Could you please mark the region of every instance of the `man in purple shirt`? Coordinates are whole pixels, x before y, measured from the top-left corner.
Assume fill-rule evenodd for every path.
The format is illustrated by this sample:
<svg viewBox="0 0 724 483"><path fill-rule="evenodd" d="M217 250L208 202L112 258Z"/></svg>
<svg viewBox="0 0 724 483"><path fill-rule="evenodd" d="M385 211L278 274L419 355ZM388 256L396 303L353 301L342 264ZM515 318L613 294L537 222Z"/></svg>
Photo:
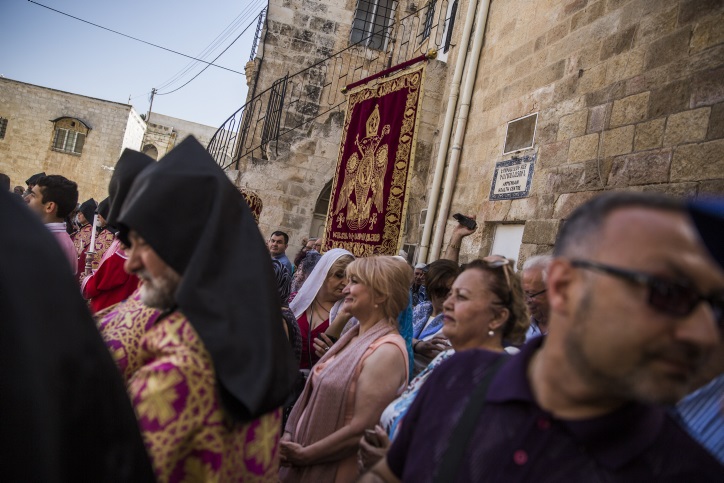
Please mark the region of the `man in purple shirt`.
<svg viewBox="0 0 724 483"><path fill-rule="evenodd" d="M547 276L547 293L550 304L549 335L532 340L519 354L495 366L502 356L480 350L457 354L433 373L412 405L386 458L361 481L545 481L721 481L724 468L680 427L665 408L689 392L722 338L724 273L712 260L680 203L650 194L610 193L589 201L573 213L561 230Z"/></svg>
<svg viewBox="0 0 724 483"><path fill-rule="evenodd" d="M60 175L41 176L25 196L25 200L31 210L37 214L45 225L53 234L60 245L71 266L73 275L77 273L78 263L76 250L72 241L66 230L65 219L76 206L78 198L78 191L77 184Z"/></svg>

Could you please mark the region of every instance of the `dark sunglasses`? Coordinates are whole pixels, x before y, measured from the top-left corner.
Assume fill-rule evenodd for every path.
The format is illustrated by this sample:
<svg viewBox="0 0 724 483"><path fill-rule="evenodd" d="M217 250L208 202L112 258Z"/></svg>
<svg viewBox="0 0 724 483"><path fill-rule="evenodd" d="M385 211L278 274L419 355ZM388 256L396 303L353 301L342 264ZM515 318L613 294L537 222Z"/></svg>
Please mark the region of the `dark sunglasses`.
<svg viewBox="0 0 724 483"><path fill-rule="evenodd" d="M647 287L648 291L648 305L657 310L675 316L687 316L702 302L707 302L711 308L720 331L724 329L724 293L716 293L708 295L702 295L687 281L673 281L648 274L624 269L590 261L576 259L571 261L572 266L595 271L617 277Z"/></svg>
<svg viewBox="0 0 724 483"><path fill-rule="evenodd" d="M525 297L529 299L533 299L539 295L543 294L543 293L547 292L547 289L543 289L543 290L530 294L529 293L525 293Z"/></svg>

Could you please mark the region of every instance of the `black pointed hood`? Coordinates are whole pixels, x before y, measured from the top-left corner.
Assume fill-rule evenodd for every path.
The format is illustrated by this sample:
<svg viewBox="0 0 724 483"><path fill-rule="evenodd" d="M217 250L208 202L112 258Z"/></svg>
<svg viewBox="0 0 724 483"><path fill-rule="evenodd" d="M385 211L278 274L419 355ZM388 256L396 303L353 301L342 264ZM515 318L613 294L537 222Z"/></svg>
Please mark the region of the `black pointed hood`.
<svg viewBox="0 0 724 483"><path fill-rule="evenodd" d="M108 214L110 207L109 200L107 196L106 198L101 201L98 205L96 211L96 213L100 215L105 219L107 220Z"/></svg>
<svg viewBox="0 0 724 483"><path fill-rule="evenodd" d="M86 219L88 223L92 224L95 212L97 208L97 202L92 198L87 200L80 205L78 211L83 214Z"/></svg>
<svg viewBox="0 0 724 483"><path fill-rule="evenodd" d="M64 255L51 233L17 196L0 191L0 225L14 229L0 231L0 351L3 359L0 368L0 432L5 442L2 451L2 480L7 481L129 481L137 482L155 481L132 406L117 368L98 331ZM40 278L43 290L38 290Z"/></svg>
<svg viewBox="0 0 724 483"><path fill-rule="evenodd" d="M116 165L108 187L109 194L108 198L109 204L108 216L106 216L107 223L115 227L117 226L117 220L124 202L133 182L139 173L149 166L155 163L152 158L140 152L129 149L125 149L121 155Z"/></svg>
<svg viewBox="0 0 724 483"><path fill-rule="evenodd" d="M179 308L198 333L213 360L223 404L229 414L239 421L247 421L282 405L293 387L296 374L294 358L283 330L280 304L269 253L249 208L242 195L196 139L188 137L159 161L138 176L123 206L118 225L120 238L126 244L129 229L135 229L164 261L183 277L175 297Z"/></svg>

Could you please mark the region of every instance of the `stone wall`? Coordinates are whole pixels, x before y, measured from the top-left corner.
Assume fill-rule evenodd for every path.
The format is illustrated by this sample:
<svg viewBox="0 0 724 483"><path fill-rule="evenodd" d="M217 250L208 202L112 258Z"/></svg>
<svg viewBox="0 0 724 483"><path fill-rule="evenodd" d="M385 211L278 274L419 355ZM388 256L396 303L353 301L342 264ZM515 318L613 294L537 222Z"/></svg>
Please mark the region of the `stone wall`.
<svg viewBox="0 0 724 483"><path fill-rule="evenodd" d="M510 0L492 1L458 176L450 212L476 213L483 228L463 243L461 260L488 255L496 222L525 223L520 263L529 255L550 251L561 223L577 205L605 190L654 191L689 197L724 193L724 30L720 27L724 16L723 2L712 0ZM509 158L502 155L507 122L534 112L539 112L534 148L517 154L537 156L530 197L511 201L488 201L495 162ZM446 240L453 225L449 222Z"/></svg>
<svg viewBox="0 0 724 483"><path fill-rule="evenodd" d="M304 90L302 100L289 109L281 120L282 129L299 125L308 119L315 118L283 136L279 140L240 159L238 172L229 174L237 184L257 192L265 202L260 221L260 228L266 236L277 228L287 232L291 238L289 251L295 253L302 237L309 235L317 199L334 175L347 102L339 90L349 83L386 67L386 60L376 64L370 60L379 56L379 52L359 50L346 52L333 62L318 66L290 79L287 90ZM246 66L251 95L255 83L252 73L257 73L256 93L263 92L281 77L298 72L348 47L351 27L356 2L352 0L341 2L330 0L272 0L257 59ZM427 178L437 137L441 99L445 92L446 63L433 60L427 67L414 169L412 177L405 242L417 243L419 213L425 207ZM358 61L360 55L369 60L362 69L340 77L350 63ZM398 7L398 16L410 14L413 2L403 0ZM253 147L261 142L260 130L252 127ZM248 110L264 112L266 104L248 105Z"/></svg>
<svg viewBox="0 0 724 483"><path fill-rule="evenodd" d="M33 174L43 171L49 174L60 174L78 183L81 201L91 197L100 200L106 197L109 180L125 141L128 145L132 139L125 139L125 133L133 110L132 106L88 97L33 85L0 77L0 117L8 119L7 130L4 139L0 140L0 171L10 175L12 186L19 185L25 187L24 181ZM54 133L52 120L65 116L80 119L91 128L80 156L51 150ZM141 149L139 144L126 146L135 149Z"/></svg>

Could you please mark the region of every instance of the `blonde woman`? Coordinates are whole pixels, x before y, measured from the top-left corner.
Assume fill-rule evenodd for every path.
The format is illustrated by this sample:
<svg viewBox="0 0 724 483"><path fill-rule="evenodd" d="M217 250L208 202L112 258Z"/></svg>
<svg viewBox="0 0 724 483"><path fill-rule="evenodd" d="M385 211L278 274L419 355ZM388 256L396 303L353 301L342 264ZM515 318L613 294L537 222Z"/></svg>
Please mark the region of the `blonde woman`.
<svg viewBox="0 0 724 483"><path fill-rule="evenodd" d="M344 290L345 297L342 309L359 320L359 324L348 331L329 349L313 369L305 387L287 422L281 444L282 469L279 476L283 482L354 481L358 475L356 455L359 440L365 430L373 428L378 421L383 410L407 385L409 365L405 340L399 334L395 317L406 307L409 297L408 291L412 278L412 270L406 263L392 257L372 257L355 260L347 268L348 283Z"/></svg>

